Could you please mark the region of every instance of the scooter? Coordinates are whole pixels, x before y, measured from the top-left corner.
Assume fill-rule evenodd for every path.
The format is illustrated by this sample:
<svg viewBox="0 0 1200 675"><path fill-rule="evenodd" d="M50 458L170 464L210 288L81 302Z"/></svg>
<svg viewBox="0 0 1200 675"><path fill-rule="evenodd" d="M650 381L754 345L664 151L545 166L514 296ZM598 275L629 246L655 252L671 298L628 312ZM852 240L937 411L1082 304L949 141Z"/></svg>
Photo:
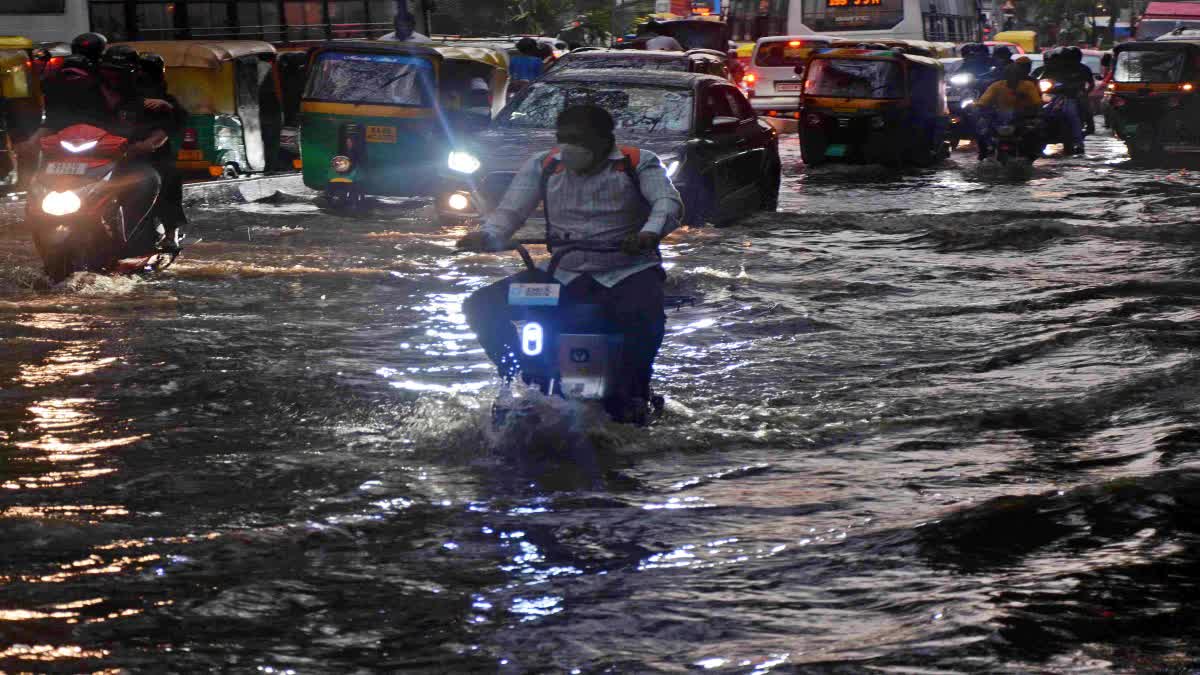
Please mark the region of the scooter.
<svg viewBox="0 0 1200 675"><path fill-rule="evenodd" d="M575 252L613 252L619 248L611 245L595 245L581 241L554 245L551 258L545 270L538 269L526 245L544 245L546 240L526 240L512 243L504 250L516 250L536 281L527 283L514 283L509 287L508 304L519 347L517 356L523 381L543 394L573 400L603 403L606 409L619 421L645 425L663 413L664 397L652 395L648 401L631 397L632 384L621 368L624 337L606 316L604 306L561 303L563 285L553 277L565 255ZM499 401L493 408L493 422L501 425L511 410ZM666 306L676 308L695 303L693 297L671 296L666 299Z"/></svg>
<svg viewBox="0 0 1200 675"><path fill-rule="evenodd" d="M154 211L161 185L159 174L147 164L128 164L129 139L93 126L80 123L40 139L43 160L30 184L27 197L26 220L48 277L56 284L76 272L158 271L172 264L181 251L181 234L177 229L168 233Z"/></svg>
<svg viewBox="0 0 1200 675"><path fill-rule="evenodd" d="M996 127L994 143L996 160L1002 167L1028 166L1041 156L1044 144L1041 140L1041 122L1039 118L1013 120Z"/></svg>

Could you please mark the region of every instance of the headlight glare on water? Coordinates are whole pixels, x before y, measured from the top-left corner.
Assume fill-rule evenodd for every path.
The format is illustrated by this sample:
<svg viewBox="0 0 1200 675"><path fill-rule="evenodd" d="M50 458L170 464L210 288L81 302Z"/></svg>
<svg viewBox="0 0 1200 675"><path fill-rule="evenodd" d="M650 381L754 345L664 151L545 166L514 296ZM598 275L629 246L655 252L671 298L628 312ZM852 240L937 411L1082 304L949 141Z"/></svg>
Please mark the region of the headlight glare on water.
<svg viewBox="0 0 1200 675"><path fill-rule="evenodd" d="M449 154L448 161L448 168L453 171L466 174L472 174L479 170L481 164L478 158L468 152L460 151L454 151Z"/></svg>
<svg viewBox="0 0 1200 675"><path fill-rule="evenodd" d="M66 216L77 212L81 207L81 201L77 194L73 191L59 192L52 191L47 194L42 203L42 210L47 214L54 216Z"/></svg>

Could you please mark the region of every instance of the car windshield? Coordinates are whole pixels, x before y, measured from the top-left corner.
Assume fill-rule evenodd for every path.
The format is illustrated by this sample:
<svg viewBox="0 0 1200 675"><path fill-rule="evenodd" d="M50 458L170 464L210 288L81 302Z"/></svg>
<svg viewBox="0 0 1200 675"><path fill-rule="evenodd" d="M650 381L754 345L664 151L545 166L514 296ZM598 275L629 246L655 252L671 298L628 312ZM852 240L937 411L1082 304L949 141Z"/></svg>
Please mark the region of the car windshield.
<svg viewBox="0 0 1200 675"><path fill-rule="evenodd" d="M1195 29L1200 27L1200 22L1183 20L1167 19L1161 19L1157 20L1149 19L1144 19L1138 23L1136 31L1137 32L1136 39L1146 41L1153 40L1174 30L1179 27Z"/></svg>
<svg viewBox="0 0 1200 675"><path fill-rule="evenodd" d="M850 98L873 98L877 99L898 98L903 97L903 78L900 67L893 61L873 60L823 59L815 59L810 67L804 90L807 95L814 96Z"/></svg>
<svg viewBox="0 0 1200 675"><path fill-rule="evenodd" d="M309 80L304 97L313 100L425 107L431 105L432 79L432 65L424 59L405 55L326 52L321 54Z"/></svg>
<svg viewBox="0 0 1200 675"><path fill-rule="evenodd" d="M581 54L564 56L555 67L555 71L586 69L629 69L659 71L688 72L689 68L689 62L687 58L682 56L664 58L617 54L610 54L594 55Z"/></svg>
<svg viewBox="0 0 1200 675"><path fill-rule="evenodd" d="M759 45L755 61L755 65L763 67L793 67L805 64L809 55L814 48L822 46L827 43L819 42L791 41L778 41L774 42L766 42Z"/></svg>
<svg viewBox="0 0 1200 675"><path fill-rule="evenodd" d="M568 82L541 82L535 84L519 96L498 118L498 125L512 127L553 129L559 114L568 106L587 103L598 105L613 115L617 130L645 132L687 132L691 127L693 108L693 98L691 90L615 83Z"/></svg>
<svg viewBox="0 0 1200 675"><path fill-rule="evenodd" d="M1114 76L1116 82L1146 83L1173 83L1182 80L1185 57L1183 50L1170 49L1166 50L1123 51L1117 57Z"/></svg>

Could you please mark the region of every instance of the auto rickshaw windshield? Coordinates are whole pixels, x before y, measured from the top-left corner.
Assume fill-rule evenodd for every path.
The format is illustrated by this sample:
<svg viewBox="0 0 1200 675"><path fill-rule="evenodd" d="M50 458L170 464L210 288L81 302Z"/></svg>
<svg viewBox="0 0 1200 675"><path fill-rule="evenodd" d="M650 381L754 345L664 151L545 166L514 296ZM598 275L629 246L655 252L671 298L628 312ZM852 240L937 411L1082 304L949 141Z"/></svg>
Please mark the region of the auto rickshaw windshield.
<svg viewBox="0 0 1200 675"><path fill-rule="evenodd" d="M613 116L617 130L645 132L687 132L691 129L693 98L690 89L671 89L647 86L611 85L573 82L541 83L535 84L527 90L504 112L498 122L500 126L530 128L553 129L559 114L568 106L586 103L600 105Z"/></svg>
<svg viewBox="0 0 1200 675"><path fill-rule="evenodd" d="M810 96L867 99L885 99L902 98L904 94L903 71L896 62L881 60L826 59L815 59L810 67L804 89L805 94Z"/></svg>
<svg viewBox="0 0 1200 675"><path fill-rule="evenodd" d="M412 56L329 51L320 54L304 95L305 99L317 101L422 107L432 107L433 98L433 65L427 60Z"/></svg>
<svg viewBox="0 0 1200 675"><path fill-rule="evenodd" d="M790 40L786 41L763 42L759 45L757 54L755 58L755 65L762 67L792 67L805 65L808 57L815 48L826 46L829 41L817 41Z"/></svg>
<svg viewBox="0 0 1200 675"><path fill-rule="evenodd" d="M1114 81L1125 83L1173 83L1181 81L1187 54L1182 50L1150 49L1152 50L1133 50L1121 51L1117 56L1114 75Z"/></svg>

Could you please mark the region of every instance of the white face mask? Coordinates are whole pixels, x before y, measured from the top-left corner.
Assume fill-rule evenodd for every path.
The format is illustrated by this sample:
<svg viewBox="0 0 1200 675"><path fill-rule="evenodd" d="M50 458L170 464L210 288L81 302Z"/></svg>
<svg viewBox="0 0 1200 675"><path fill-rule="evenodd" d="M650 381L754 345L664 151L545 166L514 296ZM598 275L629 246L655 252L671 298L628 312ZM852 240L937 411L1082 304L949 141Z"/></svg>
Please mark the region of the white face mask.
<svg viewBox="0 0 1200 675"><path fill-rule="evenodd" d="M595 160L595 154L590 150L584 146L569 144L565 144L561 146L561 160L564 166L568 169L577 172L581 172L591 167Z"/></svg>

